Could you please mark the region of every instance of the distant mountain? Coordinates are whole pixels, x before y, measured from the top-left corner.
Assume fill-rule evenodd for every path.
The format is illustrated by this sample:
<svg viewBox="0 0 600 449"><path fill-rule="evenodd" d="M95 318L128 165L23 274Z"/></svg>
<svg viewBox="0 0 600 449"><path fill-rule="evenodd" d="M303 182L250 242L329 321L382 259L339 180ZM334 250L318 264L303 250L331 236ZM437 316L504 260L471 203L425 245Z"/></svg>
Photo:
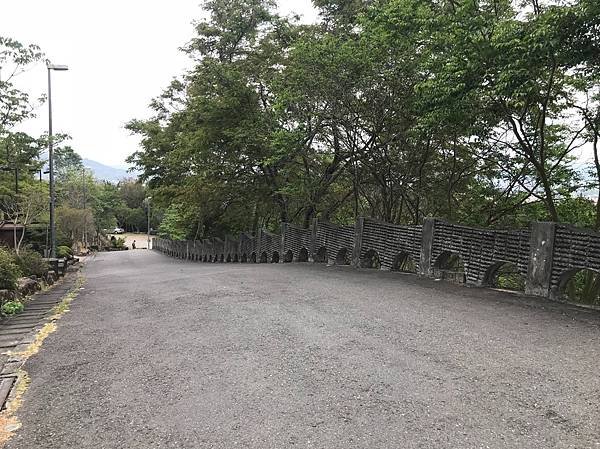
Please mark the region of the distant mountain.
<svg viewBox="0 0 600 449"><path fill-rule="evenodd" d="M136 178L138 174L137 172L129 172L125 169L106 165L92 160L87 159L83 159L83 165L88 168L94 173L94 177L100 180L103 180L115 183L127 178Z"/></svg>

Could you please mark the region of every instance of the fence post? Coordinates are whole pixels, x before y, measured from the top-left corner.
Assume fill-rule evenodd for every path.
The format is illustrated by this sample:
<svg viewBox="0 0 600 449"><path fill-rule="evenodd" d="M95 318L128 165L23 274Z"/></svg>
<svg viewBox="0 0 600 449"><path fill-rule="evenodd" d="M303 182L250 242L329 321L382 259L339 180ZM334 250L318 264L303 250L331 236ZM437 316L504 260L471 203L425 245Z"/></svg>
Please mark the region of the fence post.
<svg viewBox="0 0 600 449"><path fill-rule="evenodd" d="M550 222L535 222L531 223L530 254L528 264L528 271L526 283L525 293L529 295L549 297L551 292L551 279L553 262L554 248L556 229L556 223Z"/></svg>
<svg viewBox="0 0 600 449"><path fill-rule="evenodd" d="M432 256L434 239L436 218L426 218L423 224L421 250L419 268L419 275L430 277L433 273L433 265Z"/></svg>
<svg viewBox="0 0 600 449"><path fill-rule="evenodd" d="M257 249L256 253L257 263L260 263L261 259L262 249L262 236L263 232L262 227L258 229L256 245Z"/></svg>
<svg viewBox="0 0 600 449"><path fill-rule="evenodd" d="M314 218L312 221L311 226L311 238L309 252L309 262L314 263L315 259L315 252L317 251L316 246L316 242L318 227L318 218Z"/></svg>
<svg viewBox="0 0 600 449"><path fill-rule="evenodd" d="M354 238L353 250L351 263L354 268L360 268L361 264L362 246L363 235L364 225L364 217L358 217L355 225Z"/></svg>
<svg viewBox="0 0 600 449"><path fill-rule="evenodd" d="M280 254L279 263L283 263L285 262L286 252L286 235L288 227L288 223L281 223L281 231L280 250Z"/></svg>

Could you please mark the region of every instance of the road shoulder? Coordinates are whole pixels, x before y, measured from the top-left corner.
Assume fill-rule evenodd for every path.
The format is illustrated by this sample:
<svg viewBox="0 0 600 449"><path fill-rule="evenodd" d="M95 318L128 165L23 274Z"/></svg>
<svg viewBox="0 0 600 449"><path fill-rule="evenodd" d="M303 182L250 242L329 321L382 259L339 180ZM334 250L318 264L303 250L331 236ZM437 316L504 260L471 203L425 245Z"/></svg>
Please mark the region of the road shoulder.
<svg viewBox="0 0 600 449"><path fill-rule="evenodd" d="M0 447L2 447L21 426L16 414L22 402L22 397L29 385L30 379L24 367L28 359L39 351L45 339L57 329L57 321L69 310L69 305L77 296L84 283L80 265L77 270L70 272L60 281L47 290L34 294L27 303L23 312L0 322Z"/></svg>

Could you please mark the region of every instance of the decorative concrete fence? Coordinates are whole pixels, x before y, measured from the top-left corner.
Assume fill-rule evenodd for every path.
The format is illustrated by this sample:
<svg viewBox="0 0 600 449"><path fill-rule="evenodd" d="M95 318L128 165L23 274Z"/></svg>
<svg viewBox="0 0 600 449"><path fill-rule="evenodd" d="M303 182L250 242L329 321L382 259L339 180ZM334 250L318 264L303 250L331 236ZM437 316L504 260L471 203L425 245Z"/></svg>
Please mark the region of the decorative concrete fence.
<svg viewBox="0 0 600 449"><path fill-rule="evenodd" d="M282 239L280 235L270 233L264 230L259 230L256 249L257 248L258 261L261 263L279 263L280 261L281 243Z"/></svg>
<svg viewBox="0 0 600 449"><path fill-rule="evenodd" d="M305 262L314 261L313 256L314 251L313 244L313 234L312 229L307 229L288 223L284 223L282 226L282 231L281 252L284 263L297 262Z"/></svg>
<svg viewBox="0 0 600 449"><path fill-rule="evenodd" d="M316 262L344 265L350 265L355 243L355 226L341 226L330 223L314 220L313 225L313 260Z"/></svg>
<svg viewBox="0 0 600 449"><path fill-rule="evenodd" d="M525 281L524 293L556 299L560 299L568 282L580 270L587 269L600 272L600 234L557 223L533 222L528 230L492 230L463 226L432 218L426 219L423 225L408 226L392 224L361 217L354 226L342 226L314 219L310 230L288 223L281 224L281 235L261 230L255 233L243 233L238 237L227 236L224 240L215 238L198 241L173 241L155 238L153 248L167 255L186 260L210 262L273 263L306 262L351 265L357 268L377 268L383 270L416 272L425 277L443 278L478 286L493 286L501 268L510 265Z"/></svg>

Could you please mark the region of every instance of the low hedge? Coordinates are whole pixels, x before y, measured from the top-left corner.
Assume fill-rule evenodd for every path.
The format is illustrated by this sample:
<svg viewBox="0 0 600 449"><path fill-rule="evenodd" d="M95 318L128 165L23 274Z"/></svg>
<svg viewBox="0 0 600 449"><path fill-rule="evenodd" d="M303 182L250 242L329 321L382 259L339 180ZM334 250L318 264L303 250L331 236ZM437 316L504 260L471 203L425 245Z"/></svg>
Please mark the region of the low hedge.
<svg viewBox="0 0 600 449"><path fill-rule="evenodd" d="M29 249L21 249L19 254L14 256L14 260L16 264L20 269L22 274L29 276L34 275L41 278L45 277L48 271L48 266L39 253Z"/></svg>
<svg viewBox="0 0 600 449"><path fill-rule="evenodd" d="M9 250L4 248L0 248L0 289L3 289L12 291L16 290L18 278L22 276L21 268L15 262L14 254Z"/></svg>

